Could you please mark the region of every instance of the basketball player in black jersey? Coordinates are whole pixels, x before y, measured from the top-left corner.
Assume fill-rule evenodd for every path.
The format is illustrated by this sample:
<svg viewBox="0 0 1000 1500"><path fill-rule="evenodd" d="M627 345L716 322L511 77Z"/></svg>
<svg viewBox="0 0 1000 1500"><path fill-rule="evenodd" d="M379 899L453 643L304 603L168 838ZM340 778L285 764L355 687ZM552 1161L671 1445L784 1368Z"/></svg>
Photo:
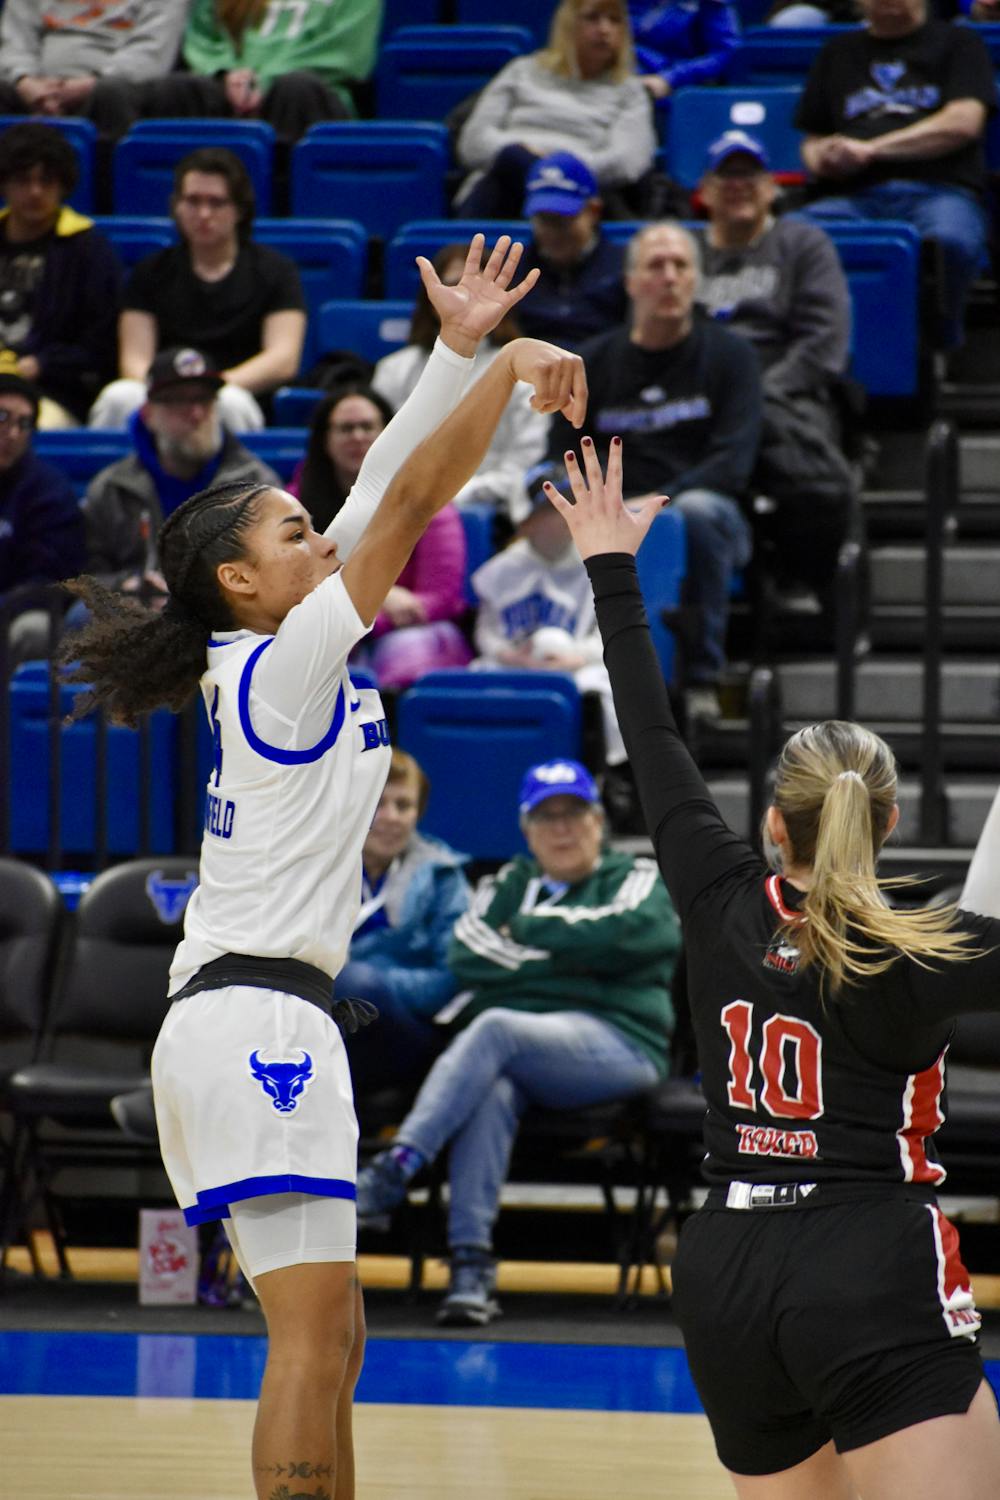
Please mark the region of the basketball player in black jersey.
<svg viewBox="0 0 1000 1500"><path fill-rule="evenodd" d="M956 910L894 911L887 903L874 870L879 849L898 819L894 757L880 738L854 723L831 721L800 730L783 748L765 831L771 869L725 823L677 731L649 634L633 558L663 499L650 499L631 513L622 504L622 449L613 439L605 480L591 440L583 439L584 469L567 454L574 503L548 488L590 572L618 714L661 871L683 922L691 1004L705 1091L708 1201L682 1230L674 1271L674 1299L692 1370L719 1452L741 1500L992 1500L1000 1496L1000 1424L977 1346L979 1322L955 1232L937 1207L935 1189L944 1176L932 1139L943 1118L944 1061L955 1015L1000 1007L1000 921Z"/></svg>

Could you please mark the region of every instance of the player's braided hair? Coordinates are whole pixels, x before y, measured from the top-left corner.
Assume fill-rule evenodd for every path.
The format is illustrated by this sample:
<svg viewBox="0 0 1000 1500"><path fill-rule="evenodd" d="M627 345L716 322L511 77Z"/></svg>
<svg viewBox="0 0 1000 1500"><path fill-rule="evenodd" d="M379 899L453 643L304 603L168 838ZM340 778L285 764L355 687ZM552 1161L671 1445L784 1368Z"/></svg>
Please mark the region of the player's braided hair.
<svg viewBox="0 0 1000 1500"><path fill-rule="evenodd" d="M65 587L85 603L91 615L85 627L66 637L60 649L66 679L86 683L90 691L77 696L72 715L76 719L100 704L114 722L135 726L138 715L163 705L177 712L190 699L206 666L206 644L212 630L233 629L234 621L215 574L219 564L246 556L246 534L258 515L258 499L270 486L242 483L216 485L193 496L165 520L158 537L160 564L171 595L162 612L152 610L133 596L109 589L87 574L69 582Z"/></svg>
<svg viewBox="0 0 1000 1500"><path fill-rule="evenodd" d="M910 879L879 880L876 871L877 858L887 836L897 793L897 767L891 750L879 736L856 723L832 720L805 727L790 738L783 749L776 769L774 801L785 821L794 864L810 867L810 883L800 916L784 925L789 940L799 949L801 965L816 964L821 971L821 986L836 995L842 986L884 973L901 955L927 966L943 961L976 957L979 951L970 944L967 934L954 930L954 906L909 911L890 908L885 890L913 883Z"/></svg>

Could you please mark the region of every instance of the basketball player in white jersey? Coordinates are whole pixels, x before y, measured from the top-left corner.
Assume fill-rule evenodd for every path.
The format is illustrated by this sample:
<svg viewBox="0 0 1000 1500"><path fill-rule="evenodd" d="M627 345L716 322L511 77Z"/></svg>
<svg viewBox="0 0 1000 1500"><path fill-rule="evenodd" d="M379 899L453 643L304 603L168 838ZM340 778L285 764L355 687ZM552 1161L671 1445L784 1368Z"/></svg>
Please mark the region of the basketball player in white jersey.
<svg viewBox="0 0 1000 1500"><path fill-rule="evenodd" d="M353 1500L351 1402L362 1359L363 1312L355 1270L355 1120L344 1044L331 1016L332 982L345 958L361 890L361 848L388 772L388 736L377 692L353 688L346 665L430 519L476 471L517 380L531 383L537 411L563 411L579 426L585 409L585 382L579 358L536 340L509 343L470 392L462 395L477 345L532 285L509 289L522 248L502 237L482 270L483 238L476 236L460 283L444 288L423 258L420 273L442 323L441 336L413 395L372 447L346 505L321 537L297 500L270 487L219 487L194 497L167 518L158 547L171 599L161 615L82 578L72 588L90 606L91 623L72 640L78 675L113 719L127 723L160 704L179 709L200 685L215 739L199 880L171 972L171 1005L154 1053L153 1076L160 1143L169 1175L189 1223L224 1217L241 1266L256 1289L268 1324L269 1348L253 1442L254 1483L259 1500Z"/></svg>

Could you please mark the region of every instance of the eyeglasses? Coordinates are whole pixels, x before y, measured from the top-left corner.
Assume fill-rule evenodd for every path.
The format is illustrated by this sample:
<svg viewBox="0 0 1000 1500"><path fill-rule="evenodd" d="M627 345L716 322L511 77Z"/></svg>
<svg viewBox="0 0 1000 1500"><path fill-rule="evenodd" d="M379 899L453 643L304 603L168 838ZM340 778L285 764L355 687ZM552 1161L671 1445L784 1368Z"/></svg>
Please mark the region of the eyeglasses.
<svg viewBox="0 0 1000 1500"><path fill-rule="evenodd" d="M23 434L32 432L35 427L35 417L18 416L6 409L0 407L0 429L10 428Z"/></svg>
<svg viewBox="0 0 1000 1500"><path fill-rule="evenodd" d="M381 429L381 425L373 420L363 420L363 421L331 423L328 427L328 431L331 435L340 436L347 436L354 432L364 435L376 435Z"/></svg>
<svg viewBox="0 0 1000 1500"><path fill-rule="evenodd" d="M203 208L214 213L218 213L229 207L235 206L231 198L218 195L183 194L177 201L180 206L191 211L197 211Z"/></svg>

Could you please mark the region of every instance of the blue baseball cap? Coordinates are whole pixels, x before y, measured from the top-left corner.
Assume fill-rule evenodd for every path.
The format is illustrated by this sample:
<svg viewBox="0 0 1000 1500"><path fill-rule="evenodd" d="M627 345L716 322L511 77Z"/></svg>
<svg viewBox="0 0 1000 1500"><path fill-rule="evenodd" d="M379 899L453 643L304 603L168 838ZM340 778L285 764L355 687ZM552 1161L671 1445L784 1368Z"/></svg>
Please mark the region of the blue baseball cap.
<svg viewBox="0 0 1000 1500"><path fill-rule="evenodd" d="M762 169L767 170L770 164L766 149L759 140L742 130L734 129L726 132L711 144L708 151L706 171L714 171L728 159L739 154L750 156Z"/></svg>
<svg viewBox="0 0 1000 1500"><path fill-rule="evenodd" d="M526 193L523 209L524 216L529 218L538 213L551 213L568 216L576 215L599 191L596 179L587 165L577 157L567 152L557 152L540 159L532 168L526 179Z"/></svg>
<svg viewBox="0 0 1000 1500"><path fill-rule="evenodd" d="M528 815L543 801L553 796L561 795L572 796L590 804L600 804L600 796L596 781L581 763L565 759L550 761L533 766L524 774L519 797L519 814L523 817Z"/></svg>

